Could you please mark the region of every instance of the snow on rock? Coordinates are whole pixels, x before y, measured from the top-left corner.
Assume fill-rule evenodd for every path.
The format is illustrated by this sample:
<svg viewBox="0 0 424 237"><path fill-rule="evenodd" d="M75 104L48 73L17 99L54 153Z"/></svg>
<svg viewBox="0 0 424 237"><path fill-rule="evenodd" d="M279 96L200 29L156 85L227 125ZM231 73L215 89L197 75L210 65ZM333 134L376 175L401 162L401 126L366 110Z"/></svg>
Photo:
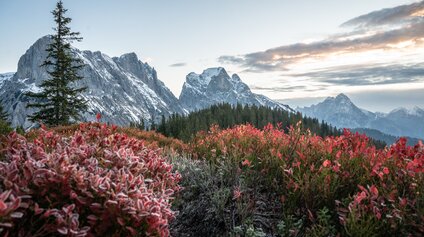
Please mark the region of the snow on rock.
<svg viewBox="0 0 424 237"><path fill-rule="evenodd" d="M72 53L83 60L86 66L80 72L84 79L74 85L78 87L84 86L89 89L81 95L88 100L88 109L83 115L83 121L94 121L96 113L102 113L102 121L122 125L127 125L131 122L138 122L143 119L148 125L151 121L159 122L162 114L168 116L174 113L184 114L186 112L172 92L158 79L156 71L146 63L141 62L135 53L131 53L112 58L98 51L82 51L73 47ZM38 86L45 79L49 77L44 67L40 67L47 55L45 50L50 41L50 36L45 36L36 41L19 60L17 73L13 74L0 74L0 96L7 111L11 116L12 126L22 125L29 128L32 124L26 117L35 110L25 108L29 100L23 93L30 91L37 92L41 90Z"/></svg>
<svg viewBox="0 0 424 237"><path fill-rule="evenodd" d="M203 109L215 104L221 103L238 104L261 105L273 108L277 108L292 111L294 111L286 105L281 104L270 99L262 95L252 93L249 87L244 83L243 83L238 75L234 74L230 77L224 68L220 67L210 68L204 70L200 75L193 72L188 74L179 98L182 105L189 111L193 111Z"/></svg>
<svg viewBox="0 0 424 237"><path fill-rule="evenodd" d="M339 128L364 128L375 129L389 135L398 136L406 136L424 139L424 110L418 107L414 107L413 109L399 108L387 113L382 113L378 112L374 113L357 107L345 94L340 94L335 97L329 97L322 102L308 107L299 108L298 111L307 116L317 118L325 121Z"/></svg>

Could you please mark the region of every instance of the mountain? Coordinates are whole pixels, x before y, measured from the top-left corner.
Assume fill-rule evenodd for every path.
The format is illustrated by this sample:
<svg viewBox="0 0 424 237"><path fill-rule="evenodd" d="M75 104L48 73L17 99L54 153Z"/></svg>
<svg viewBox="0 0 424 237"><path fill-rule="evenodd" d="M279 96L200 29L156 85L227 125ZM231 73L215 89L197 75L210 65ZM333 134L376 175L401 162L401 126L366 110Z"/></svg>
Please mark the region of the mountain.
<svg viewBox="0 0 424 237"><path fill-rule="evenodd" d="M352 129L353 132L357 132L361 134L366 134L367 136L380 141L383 141L388 145L394 144L396 142L401 138L399 137L398 137L390 135L383 133L380 131L375 129L365 128L355 128L357 129ZM406 137L407 139L407 144L411 146L416 145L419 141L420 140L416 138Z"/></svg>
<svg viewBox="0 0 424 237"><path fill-rule="evenodd" d="M179 99L182 105L189 111L194 111L209 107L212 105L222 103L250 105L266 106L266 107L282 109L289 111L293 111L289 106L276 102L262 95L252 93L249 87L241 81L240 77L236 74L234 74L230 77L224 68L220 67L215 68L211 68L204 70L200 75L193 72L187 75Z"/></svg>
<svg viewBox="0 0 424 237"><path fill-rule="evenodd" d="M11 72L7 73L0 73L0 89L4 83L5 82L11 79L15 73L14 72Z"/></svg>
<svg viewBox="0 0 424 237"><path fill-rule="evenodd" d="M300 108L299 111L303 114L310 117L314 117L327 122L331 123L331 124L340 128L354 128L363 127L372 120L373 116L371 112L363 110L354 105L350 99L344 94L340 94L335 97L329 97L322 102L318 104L308 107Z"/></svg>
<svg viewBox="0 0 424 237"><path fill-rule="evenodd" d="M308 107L298 108L297 110L304 115L317 118L325 121L339 128L353 128L374 129L388 135L396 137L407 136L414 138L424 139L424 110L417 107L411 110L403 108L396 109L388 113L375 113L359 108L344 94L340 94L335 97L329 97L322 102Z"/></svg>
<svg viewBox="0 0 424 237"><path fill-rule="evenodd" d="M147 124L153 121L160 121L162 115L168 116L174 113L185 114L186 110L181 106L178 100L157 76L156 70L147 64L140 61L135 53L130 53L117 57L112 58L98 51L94 52L86 50L82 51L73 47L72 53L77 57L81 58L86 65L80 72L84 79L76 83L78 87L85 86L89 89L81 95L88 101L88 109L83 115L83 120L94 121L96 113L102 113L102 121L122 125L127 125L131 122L138 122L144 119ZM24 92L31 91L35 92L40 90L39 85L44 79L49 77L44 67L40 67L47 55L45 49L51 41L50 36L45 36L36 41L19 60L17 72L12 76L8 74L0 76L0 96L7 111L11 116L12 126L22 125L27 128L32 124L27 119L27 115L33 113L35 109L27 109L28 98L24 96Z"/></svg>

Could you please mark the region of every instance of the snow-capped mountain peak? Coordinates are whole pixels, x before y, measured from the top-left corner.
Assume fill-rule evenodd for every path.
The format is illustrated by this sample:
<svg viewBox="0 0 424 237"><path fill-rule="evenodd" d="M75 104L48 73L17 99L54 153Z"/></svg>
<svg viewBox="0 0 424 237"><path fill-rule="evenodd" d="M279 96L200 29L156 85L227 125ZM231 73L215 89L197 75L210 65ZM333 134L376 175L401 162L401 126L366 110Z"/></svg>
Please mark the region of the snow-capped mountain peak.
<svg viewBox="0 0 424 237"><path fill-rule="evenodd" d="M338 94L335 98L336 101L346 103L353 104L348 96L343 93L339 93L341 94Z"/></svg>
<svg viewBox="0 0 424 237"><path fill-rule="evenodd" d="M315 117L325 121L330 122L335 126L340 127L347 127L351 128L362 127L363 123L366 123L368 119L368 111L362 110L355 106L349 98L344 94L340 94L335 97L330 97L326 98L323 102L311 106L297 109L305 115L311 117Z"/></svg>
<svg viewBox="0 0 424 237"><path fill-rule="evenodd" d="M343 94L340 94L334 98L335 97L328 97L322 102L309 107L299 108L298 111L302 112L305 116L314 117L323 120L339 128L362 128L375 129L387 134L395 136L407 136L411 137L424 138L424 124L421 122L424 121L424 110L418 107L415 107L411 109L402 108L398 108L388 113L372 112L359 108L351 101L347 95Z"/></svg>
<svg viewBox="0 0 424 237"><path fill-rule="evenodd" d="M230 77L225 69L221 67L214 68L209 68L205 70L200 74L197 74L193 72L187 75L180 97L180 101L185 108L190 111L193 111L208 107L214 104L222 103L260 105L292 111L290 107L271 100L264 96L252 93L250 89L240 78L237 74L234 74Z"/></svg>
<svg viewBox="0 0 424 237"><path fill-rule="evenodd" d="M417 106L414 106L414 107L410 109L402 107L397 108L389 112L390 115L396 115L394 114L400 115L409 116L407 115L414 116L423 116L424 114L424 110Z"/></svg>
<svg viewBox="0 0 424 237"><path fill-rule="evenodd" d="M205 78L207 78L211 79L212 77L219 76L221 74L227 74L226 70L222 67L216 67L214 68L209 68L204 70L201 75Z"/></svg>

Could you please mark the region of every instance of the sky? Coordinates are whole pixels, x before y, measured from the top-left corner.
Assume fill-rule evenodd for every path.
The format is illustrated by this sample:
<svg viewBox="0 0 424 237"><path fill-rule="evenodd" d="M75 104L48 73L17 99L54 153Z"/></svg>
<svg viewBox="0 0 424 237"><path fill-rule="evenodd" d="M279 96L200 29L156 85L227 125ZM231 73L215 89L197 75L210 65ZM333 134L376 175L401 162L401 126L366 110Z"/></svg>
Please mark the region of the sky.
<svg viewBox="0 0 424 237"><path fill-rule="evenodd" d="M387 112L401 106L409 108L416 106L424 107L424 2L408 0L323 0L319 1L303 0L203 0L154 1L134 0L91 0L63 0L68 16L72 18L71 29L80 32L84 40L73 45L83 50L100 51L112 57L134 51L143 62L147 62L157 70L158 76L178 98L187 74L191 72L201 73L205 68L223 66L231 73L236 73L251 87L252 91L286 103L293 107L310 105L330 96L345 93L360 107L373 111ZM16 71L19 58L38 38L53 32L54 23L50 12L54 9L56 0L0 0L0 73Z"/></svg>

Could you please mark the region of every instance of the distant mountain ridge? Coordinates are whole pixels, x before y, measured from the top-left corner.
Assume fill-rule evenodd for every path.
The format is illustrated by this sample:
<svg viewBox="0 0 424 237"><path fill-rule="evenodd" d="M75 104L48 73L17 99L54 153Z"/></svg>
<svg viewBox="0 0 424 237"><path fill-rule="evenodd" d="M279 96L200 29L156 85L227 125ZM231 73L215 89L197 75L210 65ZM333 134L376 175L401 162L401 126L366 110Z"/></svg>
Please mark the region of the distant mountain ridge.
<svg viewBox="0 0 424 237"><path fill-rule="evenodd" d="M329 97L317 104L309 107L298 108L297 110L306 116L313 117L323 120L339 128L362 128L375 129L383 133L397 137L406 136L417 138L424 139L424 110L418 107L411 110L403 108L396 109L388 113L382 113L378 112L374 113L357 107L345 94L340 94L335 97Z"/></svg>
<svg viewBox="0 0 424 237"><path fill-rule="evenodd" d="M395 143L401 138L399 137L398 137L390 135L383 133L380 131L375 129L365 128L356 128L351 130L354 132L357 132L361 134L366 134L367 136L380 141L384 141L387 145L390 145ZM407 144L411 146L416 145L419 141L420 139L408 137L406 137L407 139Z"/></svg>

